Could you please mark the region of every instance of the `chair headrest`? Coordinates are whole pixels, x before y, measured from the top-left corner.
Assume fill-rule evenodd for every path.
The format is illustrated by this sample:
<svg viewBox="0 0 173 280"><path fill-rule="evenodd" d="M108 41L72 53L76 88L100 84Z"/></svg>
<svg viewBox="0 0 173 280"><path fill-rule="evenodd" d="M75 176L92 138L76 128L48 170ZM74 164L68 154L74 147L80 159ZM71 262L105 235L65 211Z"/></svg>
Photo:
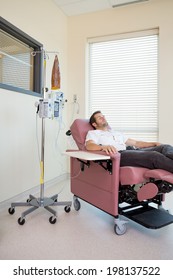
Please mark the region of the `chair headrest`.
<svg viewBox="0 0 173 280"><path fill-rule="evenodd" d="M89 120L85 119L76 119L73 123L70 128L72 135L77 145L80 150L85 150L85 140L87 133L89 130L93 130L93 127L90 125Z"/></svg>

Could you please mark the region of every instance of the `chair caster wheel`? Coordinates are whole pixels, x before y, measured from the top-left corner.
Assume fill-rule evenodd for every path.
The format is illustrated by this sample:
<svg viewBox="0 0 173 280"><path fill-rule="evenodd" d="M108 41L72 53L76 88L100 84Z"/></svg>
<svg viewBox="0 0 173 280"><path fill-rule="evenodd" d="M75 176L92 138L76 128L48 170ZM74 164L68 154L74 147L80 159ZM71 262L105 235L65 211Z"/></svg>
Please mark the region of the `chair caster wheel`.
<svg viewBox="0 0 173 280"><path fill-rule="evenodd" d="M76 211L79 211L81 207L81 205L78 199L74 199L74 207Z"/></svg>
<svg viewBox="0 0 173 280"><path fill-rule="evenodd" d="M25 223L25 219L21 217L18 219L18 224L20 225L24 225Z"/></svg>
<svg viewBox="0 0 173 280"><path fill-rule="evenodd" d="M114 231L117 235L121 235L125 234L126 230L127 232L127 228L126 224L121 224L121 226L118 226L116 223L114 227Z"/></svg>
<svg viewBox="0 0 173 280"><path fill-rule="evenodd" d="M15 212L15 208L9 208L8 211L10 215L13 215Z"/></svg>
<svg viewBox="0 0 173 280"><path fill-rule="evenodd" d="M55 224L57 219L56 218L55 216L51 216L49 219L49 221L51 224Z"/></svg>
<svg viewBox="0 0 173 280"><path fill-rule="evenodd" d="M65 206L64 209L66 213L69 213L71 210L70 206Z"/></svg>

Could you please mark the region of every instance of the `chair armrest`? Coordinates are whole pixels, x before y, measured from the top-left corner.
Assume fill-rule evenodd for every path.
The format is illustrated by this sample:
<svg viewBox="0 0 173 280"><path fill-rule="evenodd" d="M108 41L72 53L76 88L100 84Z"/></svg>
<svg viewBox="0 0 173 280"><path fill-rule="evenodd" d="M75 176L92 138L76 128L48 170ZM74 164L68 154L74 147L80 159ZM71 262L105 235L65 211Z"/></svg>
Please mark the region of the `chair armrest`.
<svg viewBox="0 0 173 280"><path fill-rule="evenodd" d="M71 156L74 151L75 158L78 152L79 154L82 153L88 155L88 154L103 155L103 159L107 157L107 159L118 160L116 161L120 162L120 154L119 152L112 154L108 155L103 151L84 151L80 150L68 149L69 150L65 150L67 151L63 153L70 156L71 153ZM87 159L86 157L85 159Z"/></svg>
<svg viewBox="0 0 173 280"><path fill-rule="evenodd" d="M96 153L88 151L74 150L67 150L67 151L63 153L67 155L68 155L68 156L76 158L85 160L89 161L100 160L109 160L111 157L110 156L105 154L106 153Z"/></svg>

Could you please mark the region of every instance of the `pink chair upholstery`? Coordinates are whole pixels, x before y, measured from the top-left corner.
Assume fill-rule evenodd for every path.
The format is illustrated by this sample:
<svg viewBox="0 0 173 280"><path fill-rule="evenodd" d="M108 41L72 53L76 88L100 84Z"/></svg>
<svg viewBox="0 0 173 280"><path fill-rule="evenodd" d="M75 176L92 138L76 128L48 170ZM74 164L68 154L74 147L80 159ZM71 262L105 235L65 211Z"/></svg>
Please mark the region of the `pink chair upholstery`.
<svg viewBox="0 0 173 280"><path fill-rule="evenodd" d="M77 198L80 198L95 206L113 216L116 218L115 229L114 229L117 234L123 234L125 230L124 222L123 224L119 222L119 214L124 215L133 220L149 228L158 228L173 222L173 218L172 215L164 217L165 222L155 224L156 209L149 206L150 202L155 203L160 206L164 197L163 192L159 188L166 185L166 189L170 190L170 186L173 182L173 174L163 170L150 170L146 168L133 167L129 166L125 167L120 167L120 154L118 153L111 155L110 160L104 161L92 161L88 162L77 158L71 157L71 192L74 194L75 200L74 206L79 204ZM86 119L76 119L73 123L70 128L71 133L79 149L79 150L86 151L85 144L86 133L93 128ZM147 220L148 209L153 216L152 222L145 222L142 220ZM134 204L140 206L142 210L137 210L137 215L134 210L128 212L128 209L134 208ZM126 208L120 206L124 202L130 204ZM139 190L135 191L135 186L139 186ZM97 152L97 153L106 155L104 152ZM159 212L159 216L164 214Z"/></svg>
<svg viewBox="0 0 173 280"><path fill-rule="evenodd" d="M148 170L147 168L136 167L128 166L126 167L121 167L120 170L120 183L123 185L129 185L138 184L146 181L146 179L145 175Z"/></svg>
<svg viewBox="0 0 173 280"><path fill-rule="evenodd" d="M85 141L86 135L88 131L93 129L94 128L90 125L88 120L84 119L76 119L71 126L70 129L74 139L77 145L80 150L86 150L85 147Z"/></svg>

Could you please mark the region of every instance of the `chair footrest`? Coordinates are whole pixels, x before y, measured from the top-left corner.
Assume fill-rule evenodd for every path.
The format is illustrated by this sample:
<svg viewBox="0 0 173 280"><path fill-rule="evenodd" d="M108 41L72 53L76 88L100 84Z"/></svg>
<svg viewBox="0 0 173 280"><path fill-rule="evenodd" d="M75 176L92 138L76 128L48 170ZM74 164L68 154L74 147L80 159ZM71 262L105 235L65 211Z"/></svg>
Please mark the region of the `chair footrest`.
<svg viewBox="0 0 173 280"><path fill-rule="evenodd" d="M162 210L154 208L150 206L146 207L148 208L143 207L127 211L122 211L122 215L123 215L132 220L148 228L155 229L163 227L173 223L173 215L169 214L166 210Z"/></svg>

